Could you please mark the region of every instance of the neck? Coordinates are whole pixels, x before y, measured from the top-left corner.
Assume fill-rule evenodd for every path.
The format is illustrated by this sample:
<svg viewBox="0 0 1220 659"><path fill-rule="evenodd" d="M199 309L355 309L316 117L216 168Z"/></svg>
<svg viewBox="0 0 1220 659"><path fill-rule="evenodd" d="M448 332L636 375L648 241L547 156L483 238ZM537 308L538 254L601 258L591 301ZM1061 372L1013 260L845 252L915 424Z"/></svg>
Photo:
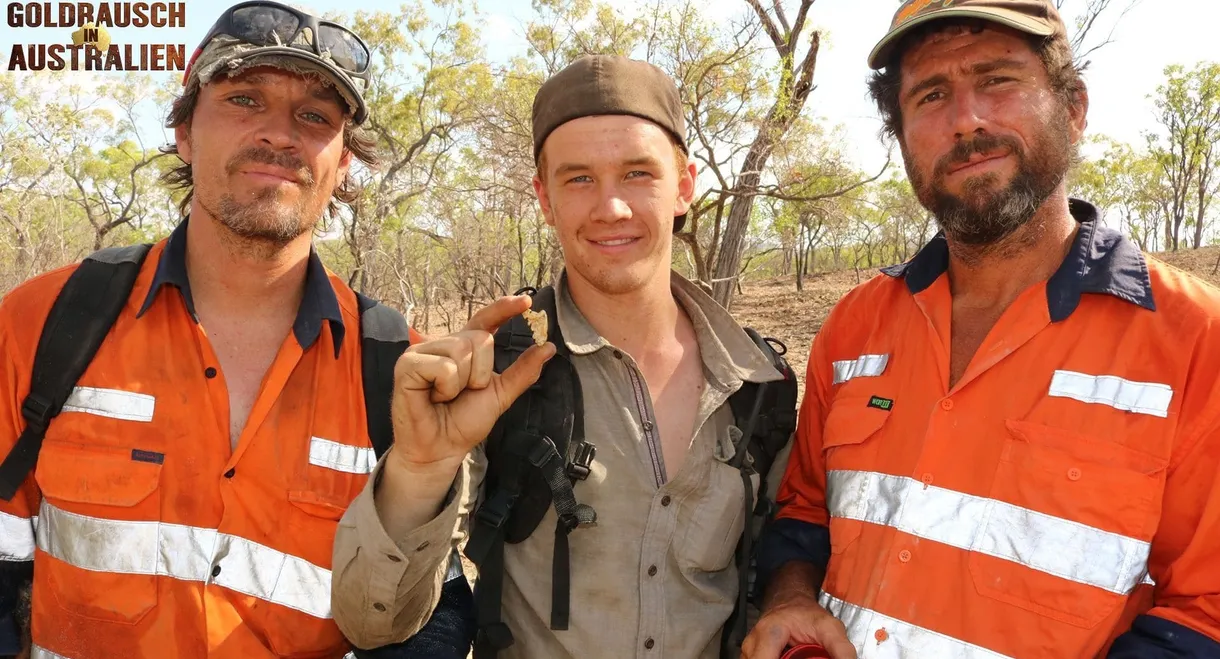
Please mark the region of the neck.
<svg viewBox="0 0 1220 659"><path fill-rule="evenodd" d="M950 256L948 274L954 302L981 307L1006 306L1030 286L1050 278L1059 267L1070 247L1078 225L1069 212L1066 190L1062 187L1047 199L1030 220L1013 234L994 244L983 246L959 244L948 238Z"/></svg>
<svg viewBox="0 0 1220 659"><path fill-rule="evenodd" d="M265 317L296 313L303 295L311 242L308 232L284 246L273 246L238 236L195 204L187 229L187 272L197 310L214 314Z"/></svg>
<svg viewBox="0 0 1220 659"><path fill-rule="evenodd" d="M678 325L679 307L670 289L670 276L660 277L640 288L623 294L611 294L600 290L568 268L567 287L574 303L598 334L614 345L622 348L639 361L651 348L672 342Z"/></svg>

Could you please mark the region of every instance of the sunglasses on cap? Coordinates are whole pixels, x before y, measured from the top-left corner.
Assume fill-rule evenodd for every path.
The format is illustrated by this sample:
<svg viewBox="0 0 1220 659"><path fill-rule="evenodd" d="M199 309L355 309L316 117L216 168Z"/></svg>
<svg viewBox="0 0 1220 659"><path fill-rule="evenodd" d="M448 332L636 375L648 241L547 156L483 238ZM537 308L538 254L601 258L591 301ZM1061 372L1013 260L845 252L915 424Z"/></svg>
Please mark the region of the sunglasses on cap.
<svg viewBox="0 0 1220 659"><path fill-rule="evenodd" d="M369 79L370 51L362 39L349 29L330 21L322 20L287 5L267 0L253 0L236 4L222 14L201 42L190 64L217 35L226 35L255 46L266 47L290 47L310 52L320 60L330 63L350 77L367 85ZM191 68L189 64L183 80L189 79Z"/></svg>

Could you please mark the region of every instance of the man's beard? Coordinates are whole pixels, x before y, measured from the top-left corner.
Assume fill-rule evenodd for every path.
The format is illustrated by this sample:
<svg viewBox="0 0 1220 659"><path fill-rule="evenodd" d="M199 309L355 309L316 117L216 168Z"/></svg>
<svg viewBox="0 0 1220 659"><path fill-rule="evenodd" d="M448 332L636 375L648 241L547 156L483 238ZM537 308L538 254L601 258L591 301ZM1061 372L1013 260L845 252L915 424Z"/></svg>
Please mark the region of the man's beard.
<svg viewBox="0 0 1220 659"><path fill-rule="evenodd" d="M949 240L964 245L983 247L1000 243L1028 223L1062 182L1070 166L1072 149L1067 127L1068 117L1063 113L1046 124L1027 155L1015 138L982 133L968 141L961 141L936 164L931 180L915 166L907 165L908 177L921 204L931 212ZM970 178L964 182L961 196L955 196L945 189L944 179L951 167L967 162L972 154L992 153L1004 148L1017 160L1017 170L1007 186L999 187L999 175L991 173Z"/></svg>
<svg viewBox="0 0 1220 659"><path fill-rule="evenodd" d="M297 202L291 204L280 202L278 186L268 186L258 191L251 199L240 201L231 192L225 192L219 199L215 209L210 209L211 214L236 236L250 240L283 246L305 233L312 230L320 218L310 218L308 204L316 181L311 169L298 157L264 148L250 147L236 154L226 165L226 172L230 177L236 174L243 165L250 163L268 164L293 171L303 192Z"/></svg>

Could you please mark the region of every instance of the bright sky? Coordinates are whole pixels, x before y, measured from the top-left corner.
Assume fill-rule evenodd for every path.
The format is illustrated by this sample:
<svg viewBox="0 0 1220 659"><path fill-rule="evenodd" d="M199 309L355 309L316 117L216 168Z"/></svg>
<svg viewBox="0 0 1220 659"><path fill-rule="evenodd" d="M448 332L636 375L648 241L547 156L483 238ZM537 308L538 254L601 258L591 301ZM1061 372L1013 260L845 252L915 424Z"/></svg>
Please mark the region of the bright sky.
<svg viewBox="0 0 1220 659"><path fill-rule="evenodd" d="M1216 0L1142 0L1115 29L1112 43L1096 53L1086 79L1091 93L1090 131L1134 143L1142 143L1141 133L1154 128L1150 94L1154 93L1166 65L1177 63L1191 65L1205 59L1220 60L1214 27L1220 24L1220 3ZM859 165L873 171L885 158L876 136L879 123L865 89L867 52L884 32L897 0L817 0L811 11L813 24L827 30L815 75L816 89L810 97L809 109L833 123L843 123ZM112 29L114 43L185 43L188 57L221 10L233 3L227 1L186 0L187 24L184 29ZM523 50L522 23L531 15L530 0L484 0L481 4L486 20L485 39L490 57L500 60ZM63 28L12 28L0 21L0 59L6 62L14 43L67 43L71 30ZM723 18L748 10L743 0L702 0L710 17ZM349 11L355 3L350 0L309 0L305 5L322 12ZM399 0L364 0L358 4L365 10L395 10ZM1086 0L1069 0L1065 15L1071 17L1084 6ZM1105 35L1110 23L1098 29L1095 39ZM7 17L11 2L1 0ZM641 6L623 1L622 7ZM788 0L783 3L791 8L796 3ZM148 129L158 130L154 121ZM1127 0L1114 0L1120 6Z"/></svg>

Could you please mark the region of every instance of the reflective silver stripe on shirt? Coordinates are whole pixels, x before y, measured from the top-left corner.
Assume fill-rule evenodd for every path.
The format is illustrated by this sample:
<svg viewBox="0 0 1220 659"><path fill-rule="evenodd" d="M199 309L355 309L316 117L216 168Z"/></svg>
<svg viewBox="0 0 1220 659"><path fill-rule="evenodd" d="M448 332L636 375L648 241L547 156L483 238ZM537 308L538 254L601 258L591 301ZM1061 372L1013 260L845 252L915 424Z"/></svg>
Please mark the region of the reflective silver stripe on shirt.
<svg viewBox="0 0 1220 659"><path fill-rule="evenodd" d="M152 422L156 398L150 395L111 389L104 389L89 387L75 387L62 408L63 412L80 412L129 421Z"/></svg>
<svg viewBox="0 0 1220 659"><path fill-rule="evenodd" d="M1146 579L1149 543L1003 502L924 484L911 478L857 471L831 471L828 475L828 503L830 515L888 526L909 534L959 548L1011 561L1033 569L1076 582L1094 586L1119 594L1126 594Z"/></svg>
<svg viewBox="0 0 1220 659"><path fill-rule="evenodd" d="M354 474L367 474L371 473L376 463L375 451L371 448L352 446L313 436L310 443L309 463L313 465Z"/></svg>
<svg viewBox="0 0 1220 659"><path fill-rule="evenodd" d="M51 651L43 648L35 644L31 644L31 659L69 659L69 658Z"/></svg>
<svg viewBox="0 0 1220 659"><path fill-rule="evenodd" d="M58 559L82 569L125 574L161 575L183 580L210 583L324 619L331 618L330 598L331 572L302 559L240 537L211 529L156 522L107 520L85 516L58 509L44 499L36 532L38 548Z"/></svg>
<svg viewBox="0 0 1220 659"><path fill-rule="evenodd" d="M820 598L821 604L846 627L847 637L855 647L860 659L1009 659L1007 656L928 629L892 618L871 610L851 604L823 593ZM877 641L878 632L883 631L884 641Z"/></svg>
<svg viewBox="0 0 1220 659"><path fill-rule="evenodd" d="M0 512L0 561L28 561L33 560L35 545L34 527L37 523L37 517L31 519Z"/></svg>
<svg viewBox="0 0 1220 659"><path fill-rule="evenodd" d="M833 365L834 369L834 379L833 384L839 384L857 377L876 377L882 375L887 367L889 358L888 354L880 355L863 355L853 360L834 361Z"/></svg>
<svg viewBox="0 0 1220 659"><path fill-rule="evenodd" d="M1047 395L1054 397L1065 397L1088 403L1107 405L1120 410L1166 418L1174 393L1172 387L1166 384L1137 382L1109 375L1095 376L1064 370L1056 370Z"/></svg>

